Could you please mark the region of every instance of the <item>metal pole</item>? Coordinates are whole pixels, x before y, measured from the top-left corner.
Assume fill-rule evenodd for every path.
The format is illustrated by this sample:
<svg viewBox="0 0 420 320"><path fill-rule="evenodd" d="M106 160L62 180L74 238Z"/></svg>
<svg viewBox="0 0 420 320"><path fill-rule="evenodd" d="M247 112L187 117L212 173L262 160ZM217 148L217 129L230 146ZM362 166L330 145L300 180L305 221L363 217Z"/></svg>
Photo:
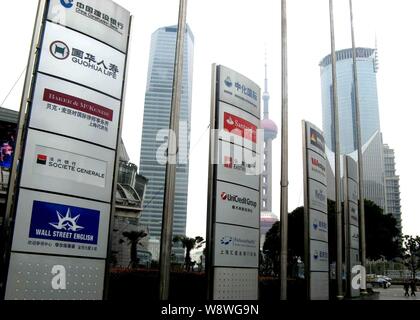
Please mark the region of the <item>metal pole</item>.
<svg viewBox="0 0 420 320"><path fill-rule="evenodd" d="M281 296L281 300L287 300L287 283L288 241L288 183L289 185L288 176L288 74L287 51L287 21L286 0L282 0L281 6L282 24L282 122L282 129L281 127L282 135L281 158L281 217L280 221L281 225L281 257L280 274Z"/></svg>
<svg viewBox="0 0 420 320"><path fill-rule="evenodd" d="M355 100L356 122L357 141L358 153L358 164L359 208L359 224L361 255L361 265L366 268L366 249L365 226L365 219L364 196L364 182L363 178L364 176L363 163L362 144L361 131L360 112L359 89L357 69L356 49L355 44L355 39L353 17L353 11L352 0L349 0L350 11L351 25L352 44L353 68L353 72L355 92ZM362 281L365 282L361 284L361 293L364 294L366 293L366 281L365 277L362 277Z"/></svg>
<svg viewBox="0 0 420 320"><path fill-rule="evenodd" d="M46 7L48 3L47 0L39 0L32 38L23 88L22 92L17 134L15 152L13 160L12 169L10 174L8 191L7 204L3 226L3 252L1 252L0 263L0 296L4 288L3 288L6 275L1 273L7 269L9 250L11 239L14 205L16 198L16 192L20 161L23 154L23 142L25 134L27 115L27 108L32 87L32 81L35 63L38 51L42 28L42 24L44 20Z"/></svg>
<svg viewBox="0 0 420 320"><path fill-rule="evenodd" d="M337 284L337 299L343 299L342 267L342 223L341 200L341 179L340 156L340 145L339 124L338 103L337 81L336 72L336 59L335 44L334 23L333 0L329 0L330 18L331 44L332 69L333 91L334 122L335 150L335 182L336 204L336 227L337 237L336 241L337 249L336 274Z"/></svg>
<svg viewBox="0 0 420 320"><path fill-rule="evenodd" d="M168 300L169 296L170 265L171 261L173 217L175 194L177 159L179 128L180 106L182 93L184 49L184 42L186 30L187 0L180 0L179 5L178 30L177 34L173 84L170 123L169 127L170 131L168 139L168 162L166 168L165 187L163 213L160 253L160 300Z"/></svg>

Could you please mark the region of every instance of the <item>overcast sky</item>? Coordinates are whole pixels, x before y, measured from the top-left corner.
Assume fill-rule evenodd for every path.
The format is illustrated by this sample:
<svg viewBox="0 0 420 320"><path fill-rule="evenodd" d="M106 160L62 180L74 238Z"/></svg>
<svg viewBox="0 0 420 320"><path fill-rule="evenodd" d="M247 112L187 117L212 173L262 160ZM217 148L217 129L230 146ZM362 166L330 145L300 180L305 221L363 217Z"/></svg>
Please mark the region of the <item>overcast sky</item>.
<svg viewBox="0 0 420 320"><path fill-rule="evenodd" d="M207 200L208 137L206 129L209 124L210 106L211 64L216 63L225 65L242 73L262 86L264 78L264 52L267 47L269 71L270 116L279 126L281 121L281 49L280 0L188 0L188 22L195 36L195 45L190 175L187 234L191 236L205 235ZM418 180L420 176L417 163L419 152L415 145L419 111L419 82L417 77L420 73L420 43L417 36L420 29L420 2L416 0L354 0L357 46L374 47L376 34L379 52L378 94L383 140L396 151L397 173L400 177L403 219L403 233L408 234L420 234L420 213L416 204ZM290 211L303 204L301 119L306 119L322 128L321 90L319 61L330 52L328 0L288 0L289 51L290 175L289 206ZM123 137L132 162L139 165L142 122L151 34L160 27L177 24L178 0L156 0L150 1L116 0L134 15L131 56L129 66ZM22 8L13 1L0 0L0 34L2 71L0 79L0 104L25 68L37 4L37 0L26 0ZM351 47L348 0L335 0L337 50ZM273 175L273 198L274 212L278 215L280 204L280 137L274 142ZM3 105L7 108L18 110L23 82L22 78Z"/></svg>

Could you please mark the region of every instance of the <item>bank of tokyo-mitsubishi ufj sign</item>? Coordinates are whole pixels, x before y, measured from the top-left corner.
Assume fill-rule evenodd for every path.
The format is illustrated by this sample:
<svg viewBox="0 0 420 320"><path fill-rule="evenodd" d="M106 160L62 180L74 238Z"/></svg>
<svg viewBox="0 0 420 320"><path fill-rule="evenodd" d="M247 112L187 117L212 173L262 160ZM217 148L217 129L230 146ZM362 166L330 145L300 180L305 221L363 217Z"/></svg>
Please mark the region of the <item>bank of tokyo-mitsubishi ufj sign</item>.
<svg viewBox="0 0 420 320"><path fill-rule="evenodd" d="M260 221L261 153L260 149L262 140L259 134L260 124L260 106L261 90L255 83L244 76L228 68L222 66L214 67L217 80L213 85L214 92L219 94L213 98L215 103L212 114L212 129L218 130L217 139L213 145L214 163L210 164L213 174L209 188L211 210L209 210L211 225L211 231L208 235L210 246L211 261L208 272L210 272L210 299L219 300L258 300L258 279L260 236Z"/></svg>
<svg viewBox="0 0 420 320"><path fill-rule="evenodd" d="M29 107L30 112L27 123L28 133L24 145L25 152L22 161L22 170L15 209L15 220L5 299L11 300L20 299L50 300L99 300L104 298L104 281L107 267L109 232L116 165L117 147L120 140L123 93L131 18L130 13L112 1L106 0L49 0L46 5L44 17L37 20L36 29L45 24L45 31L41 40L42 46L38 53L39 63L34 71L32 86L34 90Z"/></svg>

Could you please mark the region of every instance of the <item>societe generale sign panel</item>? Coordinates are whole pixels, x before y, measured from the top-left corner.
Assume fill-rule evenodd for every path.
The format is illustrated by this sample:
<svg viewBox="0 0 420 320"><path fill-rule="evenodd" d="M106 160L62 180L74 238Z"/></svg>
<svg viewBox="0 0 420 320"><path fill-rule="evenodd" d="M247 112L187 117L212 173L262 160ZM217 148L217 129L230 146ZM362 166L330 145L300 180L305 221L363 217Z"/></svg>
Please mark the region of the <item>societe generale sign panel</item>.
<svg viewBox="0 0 420 320"><path fill-rule="evenodd" d="M254 116L250 115L250 114L223 102L219 102L219 139L226 141L231 142L255 151L259 154L261 150L263 135L259 136L260 120Z"/></svg>
<svg viewBox="0 0 420 320"><path fill-rule="evenodd" d="M223 182L217 181L216 206L216 222L246 226L246 227L259 228L260 213L259 196L260 198L259 192L251 189Z"/></svg>
<svg viewBox="0 0 420 320"><path fill-rule="evenodd" d="M45 31L39 67L39 71L77 83L99 91L109 95L117 99L121 99L122 93L123 78L125 67L125 55L122 53L104 44L89 37L56 24L47 22Z"/></svg>
<svg viewBox="0 0 420 320"><path fill-rule="evenodd" d="M89 35L114 47L123 52L126 52L127 46L130 17L130 13L126 10L112 1L106 0L51 0L48 15L48 20L74 29Z"/></svg>
<svg viewBox="0 0 420 320"><path fill-rule="evenodd" d="M16 223L12 247L13 251L72 256L101 258L105 259L107 255L107 245L110 214L110 205L103 203L32 191L23 189L20 193L20 200L17 208Z"/></svg>
<svg viewBox="0 0 420 320"><path fill-rule="evenodd" d="M8 300L102 300L103 296L105 269L105 260L93 259L72 258L56 256L25 254L11 252L10 264L5 299Z"/></svg>
<svg viewBox="0 0 420 320"><path fill-rule="evenodd" d="M120 112L120 101L86 88L61 80L47 76L42 74L38 74L36 84L32 108L30 123L30 127L73 137L107 147L112 149L116 149L117 136L118 132L118 124Z"/></svg>
<svg viewBox="0 0 420 320"><path fill-rule="evenodd" d="M115 155L115 151L95 146L90 144L67 138L40 132L30 129L28 135L22 174L21 186L28 188L48 191L108 202L111 197Z"/></svg>
<svg viewBox="0 0 420 320"><path fill-rule="evenodd" d="M220 100L233 105L251 114L260 119L260 110L261 90L258 85L246 77L224 66L220 66L219 85L219 95L218 100Z"/></svg>
<svg viewBox="0 0 420 320"><path fill-rule="evenodd" d="M259 264L259 229L251 229L238 226L219 224L216 223L215 233L214 266L229 267L239 267L258 268Z"/></svg>

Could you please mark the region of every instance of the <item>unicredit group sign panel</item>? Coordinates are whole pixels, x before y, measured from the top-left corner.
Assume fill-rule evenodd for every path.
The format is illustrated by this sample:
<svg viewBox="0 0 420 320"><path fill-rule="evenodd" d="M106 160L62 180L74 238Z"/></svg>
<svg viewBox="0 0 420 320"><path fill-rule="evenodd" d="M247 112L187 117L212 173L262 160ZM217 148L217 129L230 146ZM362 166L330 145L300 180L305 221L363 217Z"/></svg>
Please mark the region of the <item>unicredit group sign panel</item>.
<svg viewBox="0 0 420 320"><path fill-rule="evenodd" d="M42 74L38 74L32 108L30 123L30 127L73 137L114 149L116 148L120 110L120 101L86 88L61 80L50 77Z"/></svg>
<svg viewBox="0 0 420 320"><path fill-rule="evenodd" d="M45 32L39 67L39 71L77 83L102 92L118 99L121 99L125 61L125 55L122 53L106 45L87 36L53 23L47 22Z"/></svg>
<svg viewBox="0 0 420 320"><path fill-rule="evenodd" d="M219 100L233 105L256 116L254 117L260 118L260 108L261 90L257 84L244 76L224 66L220 66Z"/></svg>
<svg viewBox="0 0 420 320"><path fill-rule="evenodd" d="M74 29L89 35L114 47L123 52L126 52L128 37L130 16L129 12L112 1L106 0L51 0L48 15L49 20Z"/></svg>
<svg viewBox="0 0 420 320"><path fill-rule="evenodd" d="M32 189L42 190L108 202L111 198L112 184L115 156L115 152L110 150L71 139L32 130L29 130L26 148L21 182L21 186Z"/></svg>
<svg viewBox="0 0 420 320"><path fill-rule="evenodd" d="M87 257L106 258L107 253L108 230L110 215L110 205L103 203L26 190L22 190L16 216L16 227L12 247L12 251Z"/></svg>

